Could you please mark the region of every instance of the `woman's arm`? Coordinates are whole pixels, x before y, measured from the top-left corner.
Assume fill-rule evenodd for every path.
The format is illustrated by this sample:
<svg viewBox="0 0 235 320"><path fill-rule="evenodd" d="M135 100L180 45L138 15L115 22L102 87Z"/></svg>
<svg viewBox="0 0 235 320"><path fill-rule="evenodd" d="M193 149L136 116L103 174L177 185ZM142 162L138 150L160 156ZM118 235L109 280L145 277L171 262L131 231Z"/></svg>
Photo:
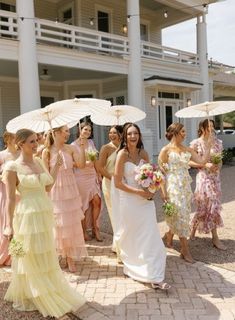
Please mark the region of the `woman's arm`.
<svg viewBox="0 0 235 320"><path fill-rule="evenodd" d="M15 207L16 201L16 191L17 179L17 175L15 171L6 171L5 181L6 189L6 226L4 230L3 234L10 239L12 238L13 234L13 229L12 224Z"/></svg>
<svg viewBox="0 0 235 320"><path fill-rule="evenodd" d="M162 172L165 174L167 173L168 159L168 149L166 146L162 148L158 157L158 164Z"/></svg>
<svg viewBox="0 0 235 320"><path fill-rule="evenodd" d="M50 152L46 149L44 149L42 153L42 157L43 165L44 165L46 170L49 172L53 179L53 183L49 185L46 186L46 191L49 192L52 188L56 180L58 172L60 167L63 163L63 161L62 157L58 152L57 159L55 164L51 169L49 164L50 162Z"/></svg>
<svg viewBox="0 0 235 320"><path fill-rule="evenodd" d="M209 161L210 155L211 144L207 144L209 145L207 146L205 154L202 156L198 155L198 153L193 149L189 147L187 147L187 151L191 153L191 161L196 162L196 163L204 165Z"/></svg>
<svg viewBox="0 0 235 320"><path fill-rule="evenodd" d="M86 164L85 150L83 141L81 141L80 145L80 149L78 153L76 149L73 145L69 145L72 151L72 156L76 167L81 169L85 168Z"/></svg>
<svg viewBox="0 0 235 320"><path fill-rule="evenodd" d="M123 181L124 169L124 165L127 160L127 155L125 151L123 150L122 150L118 153L116 163L115 165L114 180L115 187L126 192L138 195L143 197L147 199L153 197L153 195L151 192L143 190L144 189L138 189L130 186ZM144 160L148 161L148 157L144 157L146 158Z"/></svg>
<svg viewBox="0 0 235 320"><path fill-rule="evenodd" d="M103 176L110 180L111 180L111 176L112 177L105 168L108 157L108 149L107 145L103 146L102 145L99 155L99 159L97 163L97 168L99 173Z"/></svg>

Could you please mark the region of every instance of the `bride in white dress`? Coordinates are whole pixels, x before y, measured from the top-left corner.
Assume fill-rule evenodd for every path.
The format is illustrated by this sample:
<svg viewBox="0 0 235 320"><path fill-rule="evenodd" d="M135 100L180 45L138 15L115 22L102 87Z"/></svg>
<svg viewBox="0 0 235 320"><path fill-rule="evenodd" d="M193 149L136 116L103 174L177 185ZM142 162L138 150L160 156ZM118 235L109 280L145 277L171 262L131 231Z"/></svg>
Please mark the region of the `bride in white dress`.
<svg viewBox="0 0 235 320"><path fill-rule="evenodd" d="M135 180L135 169L141 159L149 163L149 158L147 153L143 148L140 130L138 126L134 124L129 124L124 127L123 137L117 157L114 176L114 185L120 190L116 194L115 204L119 204L113 207L113 212L115 219L119 223L115 227L115 236L120 252L120 257L124 265L124 274L134 279L142 282L151 283L153 288L158 288L164 290L170 289L170 285L164 282L165 275L166 253L157 225L156 212L154 201L148 201L153 198L153 194L140 188Z"/></svg>

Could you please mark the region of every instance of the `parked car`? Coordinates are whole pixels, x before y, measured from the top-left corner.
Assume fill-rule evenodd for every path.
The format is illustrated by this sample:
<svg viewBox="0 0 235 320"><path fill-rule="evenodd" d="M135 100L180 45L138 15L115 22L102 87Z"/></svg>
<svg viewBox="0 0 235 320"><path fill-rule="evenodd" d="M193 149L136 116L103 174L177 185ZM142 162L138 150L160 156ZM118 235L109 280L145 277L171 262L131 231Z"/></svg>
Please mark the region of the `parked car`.
<svg viewBox="0 0 235 320"><path fill-rule="evenodd" d="M235 134L235 130L233 129L224 129L222 132L222 134ZM216 130L217 135L218 134L221 134L221 131L220 130Z"/></svg>

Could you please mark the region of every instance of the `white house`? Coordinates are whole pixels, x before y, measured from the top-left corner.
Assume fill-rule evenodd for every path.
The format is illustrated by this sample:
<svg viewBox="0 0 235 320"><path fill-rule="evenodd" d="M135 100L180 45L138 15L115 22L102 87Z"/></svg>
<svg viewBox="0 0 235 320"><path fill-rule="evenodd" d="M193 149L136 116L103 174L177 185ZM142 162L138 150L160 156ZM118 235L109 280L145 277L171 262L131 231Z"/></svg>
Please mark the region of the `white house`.
<svg viewBox="0 0 235 320"><path fill-rule="evenodd" d="M0 125L2 133L8 120L23 112L42 107L54 101L76 97L89 97L110 99L115 104L128 104L136 106L146 111L147 116L141 125L146 146L152 155L156 155L166 142L164 135L166 127L175 120L174 113L179 109L186 106L189 98L193 104L212 99L212 92L208 79L207 34L206 19L207 7L206 3L216 1L206 1L202 6L203 0L52 0L0 0ZM162 29L193 18L197 16L197 54L162 46ZM98 146L106 141L106 129L95 126L95 139ZM185 123L188 130L188 141L195 137L196 123L188 119ZM151 101L156 103L151 106Z"/></svg>

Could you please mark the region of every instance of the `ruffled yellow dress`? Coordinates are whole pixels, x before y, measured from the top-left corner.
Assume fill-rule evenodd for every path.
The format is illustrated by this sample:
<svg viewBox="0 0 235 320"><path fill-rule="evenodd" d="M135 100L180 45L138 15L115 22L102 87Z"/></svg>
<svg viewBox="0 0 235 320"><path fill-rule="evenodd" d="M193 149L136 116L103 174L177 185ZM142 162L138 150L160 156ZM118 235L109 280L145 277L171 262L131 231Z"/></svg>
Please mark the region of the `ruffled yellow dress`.
<svg viewBox="0 0 235 320"><path fill-rule="evenodd" d="M20 199L15 209L13 221L14 238L23 242L23 248L26 253L23 257L12 257L12 280L4 298L5 300L13 302L13 307L18 310L23 311L27 311L38 310L44 317L51 316L58 318L62 316L68 312L75 311L85 303L85 299L73 289L69 285L65 279L59 265L54 242L53 231L54 221L52 204L45 190L45 186L53 183L53 179L43 166L41 160L37 159L45 171L40 174L25 174L23 166L16 162L11 161L6 165L3 176L6 171L16 171L19 182L17 189L20 195Z"/></svg>

